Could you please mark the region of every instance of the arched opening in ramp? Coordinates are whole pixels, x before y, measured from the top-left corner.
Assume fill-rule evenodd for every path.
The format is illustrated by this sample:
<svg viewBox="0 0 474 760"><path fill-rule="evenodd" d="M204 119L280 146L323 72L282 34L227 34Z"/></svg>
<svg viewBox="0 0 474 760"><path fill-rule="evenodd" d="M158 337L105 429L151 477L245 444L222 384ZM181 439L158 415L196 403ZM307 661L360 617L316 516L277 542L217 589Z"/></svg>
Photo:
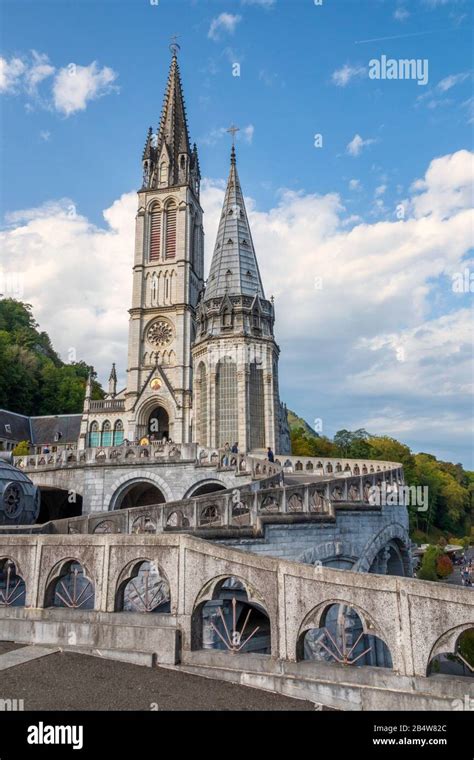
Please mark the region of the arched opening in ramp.
<svg viewBox="0 0 474 760"><path fill-rule="evenodd" d="M145 559L133 562L122 572L116 596L115 610L120 611L146 614L149 613L170 613L170 589L169 582L163 570L154 562Z"/></svg>
<svg viewBox="0 0 474 760"><path fill-rule="evenodd" d="M407 576L410 577L409 569L410 561L409 555L407 549L399 539L395 538L390 541L378 552L373 561L369 571L373 573L403 577Z"/></svg>
<svg viewBox="0 0 474 760"><path fill-rule="evenodd" d="M250 597L245 585L238 577L229 577L221 579L215 586L211 597L199 603L194 610L192 620L192 649L217 650L229 653L248 653L271 654L271 631L270 620L264 607Z"/></svg>
<svg viewBox="0 0 474 760"><path fill-rule="evenodd" d="M445 651L439 652L434 656L430 660L427 671L427 676L438 675L448 675L452 677L467 677L471 679L474 677L474 626L461 632L457 638L454 645L454 651Z"/></svg>
<svg viewBox="0 0 474 760"><path fill-rule="evenodd" d="M188 498L207 494L224 490L226 489L226 486L221 483L214 481L208 481L192 486L190 490L185 494L184 498Z"/></svg>
<svg viewBox="0 0 474 760"><path fill-rule="evenodd" d="M122 509L147 506L165 503L166 499L160 488L154 483L147 481L134 481L124 487L116 497L113 509Z"/></svg>
<svg viewBox="0 0 474 760"><path fill-rule="evenodd" d="M362 613L346 604L330 603L323 611L318 621L318 627L306 627L300 634L297 646L297 660L317 661L348 666L366 666L392 668L393 664L390 652L384 641L379 637L369 632L368 627L364 623Z"/></svg>
<svg viewBox="0 0 474 760"><path fill-rule="evenodd" d="M81 495L71 490L60 489L40 486L41 501L39 514L37 519L37 523L42 524L51 520L80 516L82 513L83 500Z"/></svg>

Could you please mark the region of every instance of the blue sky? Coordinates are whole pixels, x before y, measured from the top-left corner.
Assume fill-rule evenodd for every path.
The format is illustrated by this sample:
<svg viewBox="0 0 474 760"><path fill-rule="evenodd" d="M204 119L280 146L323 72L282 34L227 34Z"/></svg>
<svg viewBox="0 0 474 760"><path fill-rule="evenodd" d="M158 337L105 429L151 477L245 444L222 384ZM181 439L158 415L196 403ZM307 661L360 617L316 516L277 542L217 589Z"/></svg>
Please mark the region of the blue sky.
<svg viewBox="0 0 474 760"><path fill-rule="evenodd" d="M191 136L198 144L203 178L203 201L209 258L228 164L229 138L224 129L233 121L241 127L237 144L240 175L248 202L266 292L276 294L278 340L281 346L281 396L311 423L320 418L328 436L343 427L366 427L371 432L392 434L414 447L472 466L469 326L472 292L453 293L452 277L470 265L467 225L473 110L472 55L472 4L461 0L324 0L320 6L309 0L158 0L47 2L2 2L2 24L0 81L2 196L6 254L0 268L22 275L23 293L65 359L71 347L103 375L114 358L124 372L126 361L126 327L133 240L133 192L141 180L140 159L147 128L158 124L170 55L168 47L171 34L179 34L181 68ZM428 60L428 84L421 85L415 80L373 80L368 77L369 60L381 57ZM65 210L72 204L78 213L72 220ZM322 134L322 148L314 147L315 134ZM76 65L74 85L66 67ZM232 76L234 63L240 63L240 76Z"/></svg>

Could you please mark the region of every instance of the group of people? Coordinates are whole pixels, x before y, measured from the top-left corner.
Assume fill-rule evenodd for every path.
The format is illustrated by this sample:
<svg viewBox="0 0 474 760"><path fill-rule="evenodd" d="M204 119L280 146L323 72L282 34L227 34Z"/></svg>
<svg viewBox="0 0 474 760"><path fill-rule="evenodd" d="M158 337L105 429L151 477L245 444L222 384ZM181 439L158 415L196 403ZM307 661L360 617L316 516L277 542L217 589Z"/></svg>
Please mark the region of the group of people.
<svg viewBox="0 0 474 760"><path fill-rule="evenodd" d="M223 466L229 466L230 458L230 454L239 454L238 442L235 442L231 447L228 441L224 445L224 449ZM275 461L273 452L271 447L267 447L267 460L272 463Z"/></svg>
<svg viewBox="0 0 474 760"><path fill-rule="evenodd" d="M223 464L225 467L229 466L229 460L230 454L239 454L238 442L235 442L231 447L229 443L230 442L226 442L224 446L224 453Z"/></svg>

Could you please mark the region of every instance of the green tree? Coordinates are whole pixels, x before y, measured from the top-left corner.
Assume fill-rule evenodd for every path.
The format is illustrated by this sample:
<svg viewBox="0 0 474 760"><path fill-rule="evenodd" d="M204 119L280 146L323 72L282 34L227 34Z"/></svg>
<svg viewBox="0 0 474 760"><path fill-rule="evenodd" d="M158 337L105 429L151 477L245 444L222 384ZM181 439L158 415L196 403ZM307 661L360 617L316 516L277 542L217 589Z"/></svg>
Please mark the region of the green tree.
<svg viewBox="0 0 474 760"><path fill-rule="evenodd" d="M352 432L344 429L337 432L334 437L333 442L337 449L337 455L345 458L348 457L361 457L366 456L369 452L369 447L367 441L369 434L363 428Z"/></svg>
<svg viewBox="0 0 474 760"><path fill-rule="evenodd" d="M418 572L418 578L423 580L438 581L437 566L437 561L443 552L441 548L436 546L428 546L424 554L420 569Z"/></svg>
<svg viewBox="0 0 474 760"><path fill-rule="evenodd" d="M29 442L27 441L20 441L14 448L12 452L14 456L24 456L28 455L29 451Z"/></svg>
<svg viewBox="0 0 474 760"><path fill-rule="evenodd" d="M63 363L53 348L48 335L44 332L40 332L32 314L31 306L12 299L2 299L0 303L0 406L14 412L27 415L41 415L75 413L82 412L85 389L89 372L89 366L83 361L68 364ZM92 393L92 399L104 398L104 393L99 383L94 379Z"/></svg>
<svg viewBox="0 0 474 760"><path fill-rule="evenodd" d="M474 628L470 628L462 633L459 638L458 643L458 650L466 662L468 662L471 667L474 668Z"/></svg>

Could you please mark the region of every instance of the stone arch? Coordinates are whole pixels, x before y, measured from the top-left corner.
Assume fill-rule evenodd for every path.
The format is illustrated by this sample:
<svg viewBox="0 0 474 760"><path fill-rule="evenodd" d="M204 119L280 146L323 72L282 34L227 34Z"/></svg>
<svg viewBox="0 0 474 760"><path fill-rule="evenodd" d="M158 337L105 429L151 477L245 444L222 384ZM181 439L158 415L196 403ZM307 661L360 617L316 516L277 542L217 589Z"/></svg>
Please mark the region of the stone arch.
<svg viewBox="0 0 474 760"><path fill-rule="evenodd" d="M227 485L218 479L216 478L207 478L196 482L191 486L187 490L182 498L185 499L189 498L206 493L225 490L227 489ZM200 490L209 487L209 490ZM198 490L200 493L196 493Z"/></svg>
<svg viewBox="0 0 474 760"><path fill-rule="evenodd" d="M188 529L190 525L188 517L184 514L183 510L175 509L167 515L165 528Z"/></svg>
<svg viewBox="0 0 474 760"><path fill-rule="evenodd" d="M147 212L150 213L153 211L158 211L162 209L162 205L160 200L156 198L151 198L147 204L146 209Z"/></svg>
<svg viewBox="0 0 474 760"><path fill-rule="evenodd" d="M104 509L111 511L117 508L116 505L119 499L130 486L141 482L145 482L155 486L161 491L165 498L165 502L174 500L174 496L169 486L164 479L154 472L138 468L131 474L125 474L115 480L104 498Z"/></svg>
<svg viewBox="0 0 474 760"><path fill-rule="evenodd" d="M99 424L97 420L93 420L89 425L88 430L88 446L93 448L100 447L100 431Z"/></svg>
<svg viewBox="0 0 474 760"><path fill-rule="evenodd" d="M237 582L235 587L243 591L246 596L246 602L248 606L264 614L267 619L269 624L270 646L272 650L275 633L273 626L273 622L268 611L270 607L266 603L264 596L249 582L243 577L239 575L233 575L230 571L229 573L217 576L208 581L201 589L196 596L193 606L193 610L191 618L191 649L200 649L203 643L203 612L206 605L219 599L226 584L230 581ZM250 621L249 626L249 633L253 629Z"/></svg>
<svg viewBox="0 0 474 760"><path fill-rule="evenodd" d="M114 611L118 612L127 611L141 613L150 613L154 612L169 613L171 609L171 597L169 580L161 564L147 556L143 556L134 559L126 564L120 573L116 582L114 598ZM148 579L143 580L145 572L149 572ZM152 575L152 579L150 583L150 575Z"/></svg>
<svg viewBox="0 0 474 760"><path fill-rule="evenodd" d="M174 441L174 436L172 433L175 420L175 411L174 407L167 398L160 395L158 395L147 399L136 409L136 417L138 428L144 431L148 429L148 423L150 415L156 407L162 407L168 415L170 432L170 436Z"/></svg>
<svg viewBox="0 0 474 760"><path fill-rule="evenodd" d="M401 548L404 563L405 575L411 578L411 561L408 550L409 542L407 531L405 527L397 522L384 527L374 538L369 539L353 569L362 572L369 572L377 556L381 550L395 540Z"/></svg>
<svg viewBox="0 0 474 760"><path fill-rule="evenodd" d="M0 608L5 607L24 607L26 600L26 583L23 575L16 561L9 556L0 557Z"/></svg>
<svg viewBox="0 0 474 760"><path fill-rule="evenodd" d="M429 675L430 665L433 659L438 655L445 653L455 654L456 650L456 646L461 634L470 629L474 629L474 619L473 621L457 625L447 630L440 636L437 639L429 652L426 664L426 675Z"/></svg>
<svg viewBox="0 0 474 760"><path fill-rule="evenodd" d="M298 559L299 562L316 565L320 565L342 569L352 569L357 561L357 555L355 549L350 542L334 541L326 541L318 544L303 553Z"/></svg>
<svg viewBox="0 0 474 760"><path fill-rule="evenodd" d="M95 609L95 589L96 585L91 574L84 563L75 557L68 556L56 563L48 575L45 586L44 599L44 607L66 607L72 609ZM81 577L81 582L69 583L69 576L77 571L77 577Z"/></svg>
<svg viewBox="0 0 474 760"><path fill-rule="evenodd" d="M362 627L362 635L367 636L374 637L382 642L391 660L391 667L393 667L393 657L387 642L388 639L383 629L368 611L357 604L349 600L334 597L321 602L306 614L299 628L296 640L296 660L301 661L304 657L303 649L306 634L310 631L321 629L326 626L326 619L331 609L335 606L343 610L348 609L357 615Z"/></svg>

